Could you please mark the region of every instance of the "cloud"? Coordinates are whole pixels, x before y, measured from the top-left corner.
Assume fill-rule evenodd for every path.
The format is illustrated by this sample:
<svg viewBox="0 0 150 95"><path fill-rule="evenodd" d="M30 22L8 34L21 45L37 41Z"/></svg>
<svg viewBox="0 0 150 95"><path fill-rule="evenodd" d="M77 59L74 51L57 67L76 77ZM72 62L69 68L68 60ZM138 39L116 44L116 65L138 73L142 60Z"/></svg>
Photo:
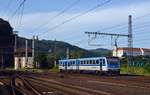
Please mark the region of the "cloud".
<svg viewBox="0 0 150 95"><path fill-rule="evenodd" d="M77 38L83 40L87 39L85 35L84 34L85 31L96 31L102 29L102 28L111 26L116 25L116 24L126 22L127 24L128 16L129 14L133 15L133 17L137 17L148 13L150 10L150 2L145 2L141 3L137 3L129 5L123 6L115 6L108 8L101 9L94 11L91 12L74 20L63 25L55 29L56 30L48 31L48 30L52 28L66 20L72 17L76 16L80 14L80 12L76 13L66 13L61 16L60 16L55 19L56 18L52 18L60 12L39 13L29 14L24 14L22 22L22 25L20 33L21 36L31 37L32 34L39 34L39 37L42 39L46 38L47 39L53 39L55 38L59 40L63 40L67 41L71 43L75 42ZM11 21L11 25L16 28L16 19L14 19ZM51 22L45 25L47 26L42 26L48 21L50 21ZM85 44L82 44L81 47L85 47ZM44 35L43 32L46 32ZM32 32L34 33L29 33ZM70 39L71 37L71 41Z"/></svg>

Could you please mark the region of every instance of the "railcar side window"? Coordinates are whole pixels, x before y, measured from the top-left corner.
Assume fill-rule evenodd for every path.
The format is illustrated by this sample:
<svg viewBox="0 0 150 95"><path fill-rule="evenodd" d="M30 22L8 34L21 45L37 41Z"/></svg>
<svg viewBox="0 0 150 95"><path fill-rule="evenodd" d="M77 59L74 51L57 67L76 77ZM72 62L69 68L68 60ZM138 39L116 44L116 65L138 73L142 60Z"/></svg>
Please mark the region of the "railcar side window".
<svg viewBox="0 0 150 95"><path fill-rule="evenodd" d="M87 61L84 61L85 64L87 64Z"/></svg>
<svg viewBox="0 0 150 95"><path fill-rule="evenodd" d="M75 64L75 61L73 61L73 64Z"/></svg>
<svg viewBox="0 0 150 95"><path fill-rule="evenodd" d="M93 60L90 60L90 64L93 64L92 61Z"/></svg>
<svg viewBox="0 0 150 95"><path fill-rule="evenodd" d="M93 64L96 64L96 60L93 60Z"/></svg>
<svg viewBox="0 0 150 95"><path fill-rule="evenodd" d="M99 64L99 60L96 60L96 64Z"/></svg>
<svg viewBox="0 0 150 95"><path fill-rule="evenodd" d="M89 60L87 60L87 64L90 64Z"/></svg>
<svg viewBox="0 0 150 95"><path fill-rule="evenodd" d="M83 61L81 61L81 64L83 64Z"/></svg>

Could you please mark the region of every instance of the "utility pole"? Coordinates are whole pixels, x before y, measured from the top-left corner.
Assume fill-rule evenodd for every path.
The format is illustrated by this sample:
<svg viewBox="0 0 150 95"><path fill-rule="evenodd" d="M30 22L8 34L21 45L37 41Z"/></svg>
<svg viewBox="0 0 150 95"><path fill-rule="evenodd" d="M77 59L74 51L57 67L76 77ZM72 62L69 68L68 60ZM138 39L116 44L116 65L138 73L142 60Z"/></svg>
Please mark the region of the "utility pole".
<svg viewBox="0 0 150 95"><path fill-rule="evenodd" d="M70 58L70 52L68 47L67 49L66 56L67 54L66 59L68 59Z"/></svg>
<svg viewBox="0 0 150 95"><path fill-rule="evenodd" d="M34 61L35 51L35 36L33 36L32 43L32 61L34 65Z"/></svg>
<svg viewBox="0 0 150 95"><path fill-rule="evenodd" d="M28 40L26 40L26 46L25 59L25 66L28 67Z"/></svg>
<svg viewBox="0 0 150 95"><path fill-rule="evenodd" d="M15 36L15 40L14 49L15 54L17 50L17 45L18 37L17 39L18 35L18 31L15 31L13 32Z"/></svg>
<svg viewBox="0 0 150 95"><path fill-rule="evenodd" d="M54 66L56 66L56 40L55 38L54 45Z"/></svg>
<svg viewBox="0 0 150 95"><path fill-rule="evenodd" d="M18 31L13 31L13 33L15 37L15 42L14 42L14 62L15 64L14 64L14 68L17 68L18 67L18 64L16 64L16 62L15 62L16 60L15 60L15 56L17 56L15 55L17 53L18 35L17 34L18 34ZM18 54L19 57L19 54ZM17 66L16 65L17 65Z"/></svg>
<svg viewBox="0 0 150 95"><path fill-rule="evenodd" d="M14 53L16 53L17 49L17 34L15 34L15 42L14 49Z"/></svg>

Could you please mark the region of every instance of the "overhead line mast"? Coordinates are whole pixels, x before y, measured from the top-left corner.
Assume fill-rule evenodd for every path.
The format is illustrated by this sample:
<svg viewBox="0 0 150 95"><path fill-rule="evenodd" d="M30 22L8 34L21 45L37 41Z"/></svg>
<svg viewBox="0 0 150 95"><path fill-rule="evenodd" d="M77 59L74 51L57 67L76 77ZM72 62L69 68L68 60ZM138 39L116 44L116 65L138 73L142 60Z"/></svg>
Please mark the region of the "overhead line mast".
<svg viewBox="0 0 150 95"><path fill-rule="evenodd" d="M129 15L128 28L128 34L122 34L108 33L94 32L85 32L85 34L92 35L101 35L115 37L113 36L118 37L127 37L128 39L128 66L127 69L129 74L129 69L130 67L132 71L132 64L133 50L133 42L132 29L132 17L133 16Z"/></svg>

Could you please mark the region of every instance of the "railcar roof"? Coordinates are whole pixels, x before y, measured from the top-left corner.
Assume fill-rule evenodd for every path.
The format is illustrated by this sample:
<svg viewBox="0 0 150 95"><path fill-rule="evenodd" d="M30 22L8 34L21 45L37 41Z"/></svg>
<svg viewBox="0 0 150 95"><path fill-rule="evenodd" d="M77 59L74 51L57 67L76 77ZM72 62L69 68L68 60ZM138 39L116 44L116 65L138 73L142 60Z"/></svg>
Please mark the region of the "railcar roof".
<svg viewBox="0 0 150 95"><path fill-rule="evenodd" d="M81 60L85 60L96 59L103 58L107 58L105 57L92 57L90 58L82 58L74 59L70 59L58 60L61 61L70 61Z"/></svg>

